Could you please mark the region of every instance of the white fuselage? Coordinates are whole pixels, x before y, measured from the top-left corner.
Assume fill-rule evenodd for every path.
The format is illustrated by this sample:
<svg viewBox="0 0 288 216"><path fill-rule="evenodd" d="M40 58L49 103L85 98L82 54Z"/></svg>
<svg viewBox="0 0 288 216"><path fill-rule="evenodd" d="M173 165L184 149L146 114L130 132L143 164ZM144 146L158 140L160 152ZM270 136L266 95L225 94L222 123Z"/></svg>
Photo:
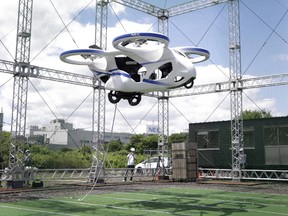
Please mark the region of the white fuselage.
<svg viewBox="0 0 288 216"><path fill-rule="evenodd" d="M110 52L111 55L107 55L98 59L95 59L93 64L89 64L89 69L93 72L95 76L100 78L106 77L105 82L105 88L113 91L130 92L140 92L142 93L154 91L161 91L182 86L190 80L196 78L196 71L194 66L190 59L189 59L180 51L165 47L161 49L138 50L132 52L120 51Z"/></svg>

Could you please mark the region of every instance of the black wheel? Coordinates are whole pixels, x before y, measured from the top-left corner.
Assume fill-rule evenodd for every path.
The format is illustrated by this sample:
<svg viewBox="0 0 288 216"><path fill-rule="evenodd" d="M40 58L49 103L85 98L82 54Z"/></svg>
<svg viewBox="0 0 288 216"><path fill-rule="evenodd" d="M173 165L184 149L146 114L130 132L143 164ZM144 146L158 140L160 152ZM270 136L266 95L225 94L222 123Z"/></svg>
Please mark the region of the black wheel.
<svg viewBox="0 0 288 216"><path fill-rule="evenodd" d="M132 95L132 97L128 99L128 101L131 106L135 106L139 104L141 100L141 94L134 94L136 95Z"/></svg>
<svg viewBox="0 0 288 216"><path fill-rule="evenodd" d="M108 98L110 102L114 104L118 103L121 99L121 97L117 91L110 91L108 94Z"/></svg>
<svg viewBox="0 0 288 216"><path fill-rule="evenodd" d="M185 83L184 87L185 85L185 88L189 89L193 87L194 83L194 78L190 79L187 83Z"/></svg>

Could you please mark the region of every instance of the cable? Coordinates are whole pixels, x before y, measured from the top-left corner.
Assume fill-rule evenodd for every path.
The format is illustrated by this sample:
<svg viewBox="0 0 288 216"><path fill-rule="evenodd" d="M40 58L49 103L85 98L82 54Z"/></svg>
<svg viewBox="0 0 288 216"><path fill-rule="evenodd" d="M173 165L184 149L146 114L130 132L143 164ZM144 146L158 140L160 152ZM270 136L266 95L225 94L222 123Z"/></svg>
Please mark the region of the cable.
<svg viewBox="0 0 288 216"><path fill-rule="evenodd" d="M172 100L169 100L169 102L182 116L182 118L183 116L185 120L189 123L190 123L190 122L180 110L170 101Z"/></svg>
<svg viewBox="0 0 288 216"><path fill-rule="evenodd" d="M72 112L65 120L66 122L79 108L88 98L92 93L94 91L91 91L82 101Z"/></svg>
<svg viewBox="0 0 288 216"><path fill-rule="evenodd" d="M116 17L122 27L125 32L127 32L127 31L119 18L111 5L110 3L109 6Z"/></svg>
<svg viewBox="0 0 288 216"><path fill-rule="evenodd" d="M230 91L223 99L216 107L204 122L207 122L210 118L220 106L228 96L229 94L230 96Z"/></svg>
<svg viewBox="0 0 288 216"><path fill-rule="evenodd" d="M247 67L243 74L242 75L242 76L246 73L257 57L260 53L267 43L268 41L275 32L275 30L279 25L282 21L283 19L286 15L288 11L288 9L287 9L284 14L279 21L275 27L264 42L263 44L258 51L250 63Z"/></svg>
<svg viewBox="0 0 288 216"><path fill-rule="evenodd" d="M50 0L50 2L52 5L55 11L63 24L65 28L69 34L72 40L78 49L78 46L76 42L71 33L67 27L68 27L65 23L61 16L60 15L52 1L53 0Z"/></svg>
<svg viewBox="0 0 288 216"><path fill-rule="evenodd" d="M256 107L263 113L265 112L265 108L264 110L257 105L248 95L243 92L245 95Z"/></svg>
<svg viewBox="0 0 288 216"><path fill-rule="evenodd" d="M51 112L58 121L59 119L53 111L46 101L42 96L38 90L30 80L31 79L28 79L30 83L41 98ZM78 149L79 151L80 149L80 148L75 141L69 132L69 130L67 130L67 133L68 135L74 143L75 145ZM53 134L48 138L50 138L56 134L56 132L61 128L59 127L58 126L57 130L55 130Z"/></svg>
<svg viewBox="0 0 288 216"><path fill-rule="evenodd" d="M125 32L127 32L127 31L124 26L117 14L114 10L111 4L109 4L109 6L111 10L119 22ZM151 26L147 31L150 31L153 27L158 21L158 18Z"/></svg>
<svg viewBox="0 0 288 216"><path fill-rule="evenodd" d="M29 78L28 80L34 89L38 94L43 101L46 105L50 111L54 116L57 120L58 119L56 115L49 105L43 97L35 86L31 81Z"/></svg>
<svg viewBox="0 0 288 216"><path fill-rule="evenodd" d="M0 89L2 87L6 84L13 78L15 78L13 76L10 78L0 86Z"/></svg>
<svg viewBox="0 0 288 216"><path fill-rule="evenodd" d="M243 76L248 70L251 66L255 60L267 43L269 39L270 39L274 32L277 36L278 36L287 44L288 44L286 40L280 35L275 31L286 15L288 11L288 8L285 12L281 18L278 22L276 26L273 28L267 23L251 9L242 1L241 1L244 6L249 10L258 18L267 26L268 26L268 28L272 30L271 32L258 51L252 60L247 67L242 75L243 78Z"/></svg>
<svg viewBox="0 0 288 216"><path fill-rule="evenodd" d="M16 60L12 55L8 49L3 42L1 38L0 41L3 46L13 60L16 62Z"/></svg>
<svg viewBox="0 0 288 216"><path fill-rule="evenodd" d="M35 90L41 98L51 112L58 121L59 119L53 111L52 109L43 97L35 86L30 80L31 79L28 79L31 84ZM80 104L80 105L77 106L75 110L73 110L73 111L66 120L71 117L74 112L84 103L91 94L91 91L84 99ZM68 135L71 139L77 148L80 149L80 147L79 147L74 139L69 132L69 130L67 130L67 133ZM60 128L59 126L50 137L50 139L53 135L57 134L56 133Z"/></svg>
<svg viewBox="0 0 288 216"><path fill-rule="evenodd" d="M124 119L127 124L131 129L134 134L136 134L135 130L134 130L128 121L119 109L117 106L117 110L121 115L123 119Z"/></svg>
<svg viewBox="0 0 288 216"><path fill-rule="evenodd" d="M1 43L12 59L16 62L16 60L11 53L7 47L3 42L2 39L4 38L14 30L16 28L14 28L11 30L3 36L0 40Z"/></svg>
<svg viewBox="0 0 288 216"><path fill-rule="evenodd" d="M196 45L184 32L180 29L179 29L177 25L175 24L170 20L168 21L183 35L193 46L197 46Z"/></svg>
<svg viewBox="0 0 288 216"><path fill-rule="evenodd" d="M147 31L149 31L153 29L154 28L152 27L158 23L158 19L156 19L154 23L150 26L150 29L149 27Z"/></svg>
<svg viewBox="0 0 288 216"><path fill-rule="evenodd" d="M214 24L215 22L218 18L224 9L227 3L225 3L222 8L219 12L215 18L211 23L209 27L207 29L203 35L200 39L198 43L195 45L197 46L201 43L202 39L203 39L210 29Z"/></svg>
<svg viewBox="0 0 288 216"><path fill-rule="evenodd" d="M81 198L78 199L78 201L83 201L87 196L91 194L91 193L95 188L97 184L98 180L100 176L101 171L103 168L104 162L106 159L106 157L108 149L107 147L106 150L103 155L103 162L101 163L100 170L97 174L96 178L91 189ZM115 106L113 118L111 132L112 134L114 126L116 117L116 110L118 110L117 104L115 104Z"/></svg>
<svg viewBox="0 0 288 216"><path fill-rule="evenodd" d="M279 38L283 40L287 45L288 43L286 39L285 39L279 34L275 31L275 27L274 30L269 24L264 21L264 19L263 19L250 8L241 0L241 3L260 20L273 32L278 36L279 36ZM283 18L286 14L288 9L286 8L287 9L283 17L282 17L280 22L281 22ZM277 27L279 24L278 22Z"/></svg>
<svg viewBox="0 0 288 216"><path fill-rule="evenodd" d="M163 9L164 8L165 9L167 4L167 0L165 0L164 5Z"/></svg>
<svg viewBox="0 0 288 216"><path fill-rule="evenodd" d="M148 111L140 120L138 124L134 127L133 131L135 131L140 124L141 124L142 120L144 120L150 112L155 106L155 105L159 103L155 102L154 104Z"/></svg>
<svg viewBox="0 0 288 216"><path fill-rule="evenodd" d="M114 126L116 117L117 103L116 103L114 107L116 108L114 108L114 112L111 128L111 133L110 131L111 135L111 141L113 140L114 136L113 132L114 130ZM107 155L110 144L110 142L108 142L105 153L105 156ZM112 168L112 165L108 159L107 162L108 164L109 162L110 168ZM103 157L105 158L107 157ZM105 161L104 159L103 161Z"/></svg>
<svg viewBox="0 0 288 216"><path fill-rule="evenodd" d="M30 62L30 63L36 59L51 43L67 28L85 9L86 11L86 8L95 0L91 0L76 16L62 29L59 33L54 36L50 42L47 43L49 44L47 44L34 56Z"/></svg>
<svg viewBox="0 0 288 216"><path fill-rule="evenodd" d="M182 31L170 20L168 21L184 36L192 45L196 47L196 44L192 41L190 39L186 34ZM221 69L221 68L212 61L210 57L208 60L209 61L219 69L219 71L221 71L229 80L229 76L227 76L227 74L222 70Z"/></svg>

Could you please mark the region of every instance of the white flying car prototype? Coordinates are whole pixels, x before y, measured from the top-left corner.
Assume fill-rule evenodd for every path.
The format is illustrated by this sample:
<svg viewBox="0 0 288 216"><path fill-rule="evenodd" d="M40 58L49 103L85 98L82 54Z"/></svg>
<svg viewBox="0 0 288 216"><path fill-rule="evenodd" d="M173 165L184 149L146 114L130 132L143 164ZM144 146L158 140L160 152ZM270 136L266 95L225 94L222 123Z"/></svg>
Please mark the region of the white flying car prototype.
<svg viewBox="0 0 288 216"><path fill-rule="evenodd" d="M210 55L206 49L195 47L180 47L168 48L169 40L167 36L158 33L145 32L141 33L132 33L126 34L116 37L113 41L113 47L117 50L109 51L105 51L100 49L95 46L88 49L76 49L66 51L60 54L60 59L67 63L79 65L87 65L93 73L95 77L100 79L104 83L105 89L111 90L108 94L108 98L111 103L117 103L122 99L127 99L130 105L134 106L140 103L142 94L155 91L165 91L170 89L182 87L191 88L196 77L196 71L193 64L207 60Z"/></svg>

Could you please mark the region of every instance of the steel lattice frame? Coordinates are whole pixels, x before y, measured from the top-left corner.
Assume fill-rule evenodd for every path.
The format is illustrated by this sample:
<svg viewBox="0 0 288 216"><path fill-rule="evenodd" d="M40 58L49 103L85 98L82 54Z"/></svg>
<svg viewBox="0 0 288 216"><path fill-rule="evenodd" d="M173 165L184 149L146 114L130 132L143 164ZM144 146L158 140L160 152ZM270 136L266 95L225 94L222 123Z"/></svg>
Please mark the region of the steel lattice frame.
<svg viewBox="0 0 288 216"><path fill-rule="evenodd" d="M232 163L233 179L236 180L241 178L241 168L240 159L244 153L243 142L243 131L242 108L242 90L238 88L238 82L241 78L241 65L240 42L240 21L239 4L239 0L234 0L228 2L229 26L229 62L230 78L231 86L230 97L231 125L232 159Z"/></svg>
<svg viewBox="0 0 288 216"><path fill-rule="evenodd" d="M169 91L165 91L167 92L158 92L158 129L159 127L158 136L158 155L162 156L162 160L164 157L167 158L171 156L168 153L168 148L169 126ZM168 22L169 14L168 10L158 10L158 32L159 32L167 36L168 36L169 31L168 30ZM163 167L159 169L161 171L164 176L165 172L164 163L162 163Z"/></svg>
<svg viewBox="0 0 288 216"><path fill-rule="evenodd" d="M165 91L167 92L159 92L158 101L158 126L159 130L158 135L158 152L159 156L162 156L162 160L165 157L169 157L168 147L169 127L169 91ZM162 167L164 169L160 169L163 175L165 175L165 169L166 168ZM164 165L164 163L161 164Z"/></svg>
<svg viewBox="0 0 288 216"><path fill-rule="evenodd" d="M30 57L31 34L32 20L32 12L33 0L19 0L17 31L16 50L15 57L14 72L13 95L12 111L11 128L11 136L13 132L14 134L9 150L9 168L12 172L12 180L21 180L24 178L22 170L23 170L24 143L20 138L25 138L26 118L27 103L28 83L28 75L30 71L29 61Z"/></svg>
<svg viewBox="0 0 288 216"><path fill-rule="evenodd" d="M103 163L105 152L104 146L105 140L105 118L106 96L106 92L101 80L94 78L93 83L94 83L93 98L93 114L92 118L93 124L92 128L93 134L92 146L93 150L92 161L90 169L90 173L89 175L90 181L102 180L104 177L104 170ZM101 0L96 0L96 7L95 30L95 45L106 51L107 48L107 18L108 8L107 6L108 2Z"/></svg>
<svg viewBox="0 0 288 216"><path fill-rule="evenodd" d="M159 127L163 130L159 139L159 143L165 143L166 135L168 135L169 116L168 103L169 97L177 97L204 94L219 92L230 91L231 105L231 121L232 157L233 179L240 179L239 175L241 171L240 157L241 155L240 150L243 146L243 123L241 115L242 111L242 89L256 88L280 85L287 85L288 75L284 74L245 79L241 78L240 34L239 11L239 0L196 0L178 5L167 9L163 9L148 3L138 0L96 0L96 15L95 44L99 46L103 49L106 49L107 32L107 4L110 2L115 2L149 14L158 18L158 31L168 36L168 18L226 2L228 2L229 30L229 57L230 80L226 82L196 86L190 90L184 89L178 89L163 93L150 93L145 95L158 98L158 102ZM105 91L93 77L86 76L35 66L29 65L32 12L32 8L33 0L19 0L18 23L17 36L16 63L0 60L0 72L9 73L14 75L13 99L11 132L16 132L16 135L25 135L28 81L30 77L86 86L94 88L93 105L93 128L98 130L93 138L93 142L98 150L104 137L105 127ZM12 143L10 147L9 167L13 169L18 165L23 165L22 157L16 158L22 152L20 143ZM98 160L99 150L94 162Z"/></svg>

